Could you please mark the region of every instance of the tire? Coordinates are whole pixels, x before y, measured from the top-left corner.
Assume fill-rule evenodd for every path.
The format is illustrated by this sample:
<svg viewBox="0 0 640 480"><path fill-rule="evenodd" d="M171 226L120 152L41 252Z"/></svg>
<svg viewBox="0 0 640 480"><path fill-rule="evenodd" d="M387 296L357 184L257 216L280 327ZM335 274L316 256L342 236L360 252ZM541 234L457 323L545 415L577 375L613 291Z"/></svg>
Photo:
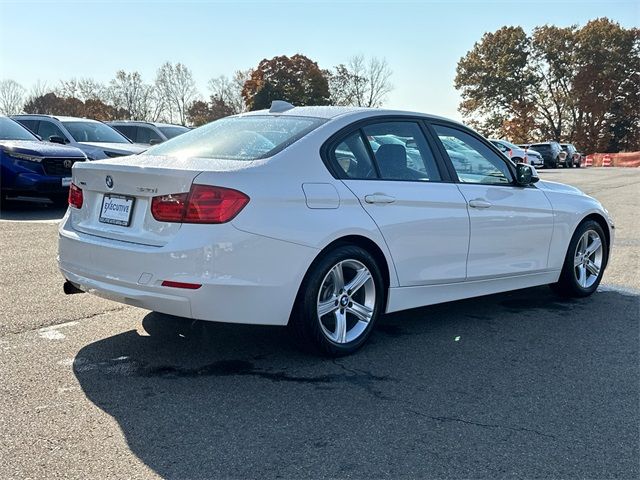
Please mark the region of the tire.
<svg viewBox="0 0 640 480"><path fill-rule="evenodd" d="M365 344L384 306L385 288L380 268L373 256L363 248L353 245L340 245L313 262L301 284L289 323L289 329L300 347L308 351L331 357L342 356L352 354ZM351 293L346 291L352 280L357 280L358 287ZM326 313L319 315L318 309L322 307Z"/></svg>
<svg viewBox="0 0 640 480"><path fill-rule="evenodd" d="M592 220L586 220L578 226L570 242L558 283L550 284L552 289L561 296L570 297L586 297L595 292L600 283L608 261L609 247L602 227L596 222ZM600 247L594 249L596 240L596 236L600 243ZM584 255L585 247L587 252L593 250L592 254ZM597 267L597 274L594 268Z"/></svg>

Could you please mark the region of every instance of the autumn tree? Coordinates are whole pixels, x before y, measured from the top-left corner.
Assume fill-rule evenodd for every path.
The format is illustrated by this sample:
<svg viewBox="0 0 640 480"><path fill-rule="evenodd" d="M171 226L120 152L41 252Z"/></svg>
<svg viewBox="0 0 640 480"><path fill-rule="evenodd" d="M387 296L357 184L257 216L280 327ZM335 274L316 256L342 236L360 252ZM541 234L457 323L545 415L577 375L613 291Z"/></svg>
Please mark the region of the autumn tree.
<svg viewBox="0 0 640 480"><path fill-rule="evenodd" d="M620 25L605 18L591 21L576 32L576 42L575 57L576 69L573 93L575 100L577 113L576 124L576 142L581 145L589 145L594 151L616 151L622 148L629 150L640 149L640 28L624 29Z"/></svg>
<svg viewBox="0 0 640 480"><path fill-rule="evenodd" d="M234 108L216 96L211 96L209 103L201 100L197 100L193 102L187 111L187 118L190 124L194 126L199 126L236 113Z"/></svg>
<svg viewBox="0 0 640 480"><path fill-rule="evenodd" d="M64 115L91 118L104 121L124 118L128 118L128 113L122 109L118 109L95 98L91 98L84 101L74 97L61 97L52 92L30 99L25 103L24 108L25 113L37 114L60 115Z"/></svg>
<svg viewBox="0 0 640 480"><path fill-rule="evenodd" d="M262 60L256 69L252 70L250 76L243 85L242 94L245 104L249 110L268 108L273 100L284 100L298 106L313 105L328 105L330 99L327 75L318 66L316 62L301 54L297 54L290 57L284 55Z"/></svg>
<svg viewBox="0 0 640 480"><path fill-rule="evenodd" d="M357 55L350 58L347 64L339 64L330 74L331 103L335 105L370 107L377 107L381 106L386 96L393 88L390 81L392 72L385 59L374 57L367 60L363 55Z"/></svg>
<svg viewBox="0 0 640 480"><path fill-rule="evenodd" d="M0 81L0 114L5 115L10 115L20 113L24 100L25 89L18 83L11 79L8 79Z"/></svg>
<svg viewBox="0 0 640 480"><path fill-rule="evenodd" d="M191 71L182 63L173 64L169 62L165 62L158 70L155 84L160 96L166 98L166 102L165 114L169 116L169 121L173 122L174 114L180 123L185 125L187 120L187 110L197 95L195 84Z"/></svg>
<svg viewBox="0 0 640 480"><path fill-rule="evenodd" d="M552 140L575 143L582 149L588 151L614 151L640 148L640 42L637 29L626 29L607 19L597 19L580 28L547 26L537 27L529 38L520 27L504 27L493 33L487 33L457 64L456 86L461 92L462 100L460 110L467 121L489 135L505 137L517 142L543 141Z"/></svg>

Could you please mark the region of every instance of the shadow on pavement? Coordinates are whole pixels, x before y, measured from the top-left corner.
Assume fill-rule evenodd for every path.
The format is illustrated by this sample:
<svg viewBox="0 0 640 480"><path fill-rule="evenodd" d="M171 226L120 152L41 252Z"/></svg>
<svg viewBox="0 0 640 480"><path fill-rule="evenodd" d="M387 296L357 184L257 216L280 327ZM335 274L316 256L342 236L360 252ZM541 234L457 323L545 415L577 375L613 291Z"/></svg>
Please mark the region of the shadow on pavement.
<svg viewBox="0 0 640 480"><path fill-rule="evenodd" d="M67 209L67 205L63 202L59 202L55 203L46 198L24 197L18 197L16 198L4 199L0 201L0 219L14 221L54 221L62 219Z"/></svg>
<svg viewBox="0 0 640 480"><path fill-rule="evenodd" d="M412 310L383 317L366 349L353 356L336 360L322 359L303 354L291 345L284 329L196 322L150 313L142 324L149 337L130 330L86 346L76 356L73 369L81 387L91 401L118 421L133 453L163 478L268 478L491 477L638 477L639 296L604 290L585 300L567 301L555 297L544 287Z"/></svg>

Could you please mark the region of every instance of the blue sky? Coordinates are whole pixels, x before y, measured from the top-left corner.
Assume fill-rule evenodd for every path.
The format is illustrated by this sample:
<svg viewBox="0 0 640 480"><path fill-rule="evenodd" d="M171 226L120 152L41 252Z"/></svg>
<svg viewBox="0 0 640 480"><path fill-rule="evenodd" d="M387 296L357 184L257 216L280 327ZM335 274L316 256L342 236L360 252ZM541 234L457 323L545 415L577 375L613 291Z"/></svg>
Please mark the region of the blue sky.
<svg viewBox="0 0 640 480"><path fill-rule="evenodd" d="M400 1L264 2L191 0L65 1L0 0L0 79L12 78L28 88L39 79L53 86L61 79L86 76L106 83L119 69L140 71L145 81L152 82L158 67L165 61L183 62L192 70L201 94L208 95L206 85L209 78L254 66L263 58L283 54L303 53L319 63L321 68L329 68L358 53L386 58L393 71L394 91L388 96L385 106L422 111L460 119L457 109L459 97L453 85L456 63L485 32L495 30L504 25L520 25L529 33L536 25L551 24L559 25L584 24L591 19L606 16L627 27L640 26L640 0L562 1L521 2L517 1Z"/></svg>

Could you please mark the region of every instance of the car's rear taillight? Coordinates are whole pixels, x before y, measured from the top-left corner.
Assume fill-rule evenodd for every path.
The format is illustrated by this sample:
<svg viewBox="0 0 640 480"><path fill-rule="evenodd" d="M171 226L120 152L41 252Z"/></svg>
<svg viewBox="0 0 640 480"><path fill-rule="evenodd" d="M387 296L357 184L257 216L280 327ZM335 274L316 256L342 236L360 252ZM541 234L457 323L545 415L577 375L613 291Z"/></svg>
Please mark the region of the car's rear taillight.
<svg viewBox="0 0 640 480"><path fill-rule="evenodd" d="M158 221L188 223L211 223L216 224L228 222L236 216L246 205L250 200L248 196L236 190L222 187L203 185L192 185L190 192L173 194L154 197L151 204L151 211L154 218Z"/></svg>
<svg viewBox="0 0 640 480"><path fill-rule="evenodd" d="M68 199L68 204L74 208L81 209L83 204L83 191L73 183L70 184Z"/></svg>

